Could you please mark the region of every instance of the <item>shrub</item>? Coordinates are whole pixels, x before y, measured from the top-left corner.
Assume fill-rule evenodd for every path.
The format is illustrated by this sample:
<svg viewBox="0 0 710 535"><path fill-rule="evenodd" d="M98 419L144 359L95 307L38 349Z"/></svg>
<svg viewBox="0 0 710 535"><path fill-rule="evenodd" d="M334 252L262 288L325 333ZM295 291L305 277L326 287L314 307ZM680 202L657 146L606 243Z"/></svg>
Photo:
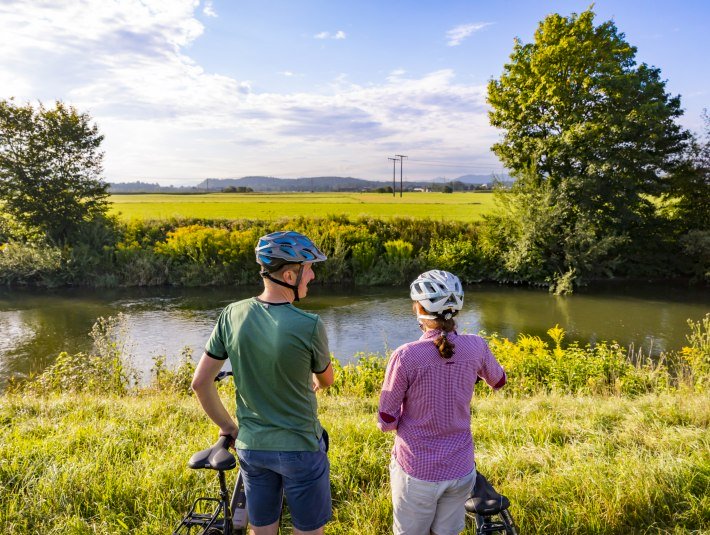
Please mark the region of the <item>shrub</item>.
<svg viewBox="0 0 710 535"><path fill-rule="evenodd" d="M710 312L701 320L696 322L691 319L687 321L691 331L686 337L689 344L681 349L681 357L683 361L688 367L689 383L698 391L702 391L710 387Z"/></svg>
<svg viewBox="0 0 710 535"><path fill-rule="evenodd" d="M334 368L335 381L325 392L329 395L347 394L362 397L369 396L380 391L384 378L387 358L377 354L376 355L361 353L355 355L357 362L342 366L337 359L332 358L332 364Z"/></svg>
<svg viewBox="0 0 710 535"><path fill-rule="evenodd" d="M153 358L154 364L151 370L151 386L159 391L167 391L176 393L182 395L192 395L192 391L191 384L196 366L192 358L192 350L189 346L185 346L181 351L181 357L178 366L174 369L168 368L165 363L166 357L162 355L157 356Z"/></svg>
<svg viewBox="0 0 710 535"><path fill-rule="evenodd" d="M464 282L478 282L482 276L481 261L478 251L470 239L462 237L433 240L428 250L423 253L425 265L430 268L445 270L455 274Z"/></svg>
<svg viewBox="0 0 710 535"><path fill-rule="evenodd" d="M0 283L8 285L24 285L41 284L47 286L53 286L61 284L62 252L60 248L43 243L37 244L30 244L15 242L11 242L0 245Z"/></svg>
<svg viewBox="0 0 710 535"><path fill-rule="evenodd" d="M413 255L414 246L410 242L399 239L384 242L385 257L389 263L394 263L411 259Z"/></svg>
<svg viewBox="0 0 710 535"><path fill-rule="evenodd" d="M123 317L121 313L114 317L98 318L90 333L94 343L91 355L82 353L72 354L61 352L54 363L41 374L26 384L27 390L39 394L71 392L87 392L101 394L106 393L124 395L138 382L138 375L126 352L128 342L121 328Z"/></svg>

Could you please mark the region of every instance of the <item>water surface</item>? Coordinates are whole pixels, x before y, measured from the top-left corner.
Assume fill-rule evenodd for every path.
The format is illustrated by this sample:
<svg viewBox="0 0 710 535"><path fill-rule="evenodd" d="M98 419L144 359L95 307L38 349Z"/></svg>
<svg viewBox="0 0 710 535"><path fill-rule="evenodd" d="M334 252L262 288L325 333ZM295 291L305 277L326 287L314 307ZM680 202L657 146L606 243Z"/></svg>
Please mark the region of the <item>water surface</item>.
<svg viewBox="0 0 710 535"><path fill-rule="evenodd" d="M136 366L146 375L156 355L167 355L169 363L174 363L186 345L197 359L221 309L230 302L258 294L259 287L249 288L166 288L91 290L81 289L0 291L0 385L11 375L42 371L62 351L75 352L91 350L90 330L97 317L124 314L123 326ZM652 285L628 285L614 284L581 291L571 296L553 296L539 289L482 285L466 287L465 307L458 319L459 331L496 333L514 339L520 333L537 335L547 339L546 330L558 323L567 331L566 341L579 340L582 344L616 340L624 346L656 355L665 350L679 348L686 343L687 319L700 320L710 309L710 292L706 289ZM353 290L314 286L307 299L298 304L302 309L321 314L327 328L332 352L342 363L349 362L359 352L383 353L418 337L420 332L412 311L407 288L370 288Z"/></svg>

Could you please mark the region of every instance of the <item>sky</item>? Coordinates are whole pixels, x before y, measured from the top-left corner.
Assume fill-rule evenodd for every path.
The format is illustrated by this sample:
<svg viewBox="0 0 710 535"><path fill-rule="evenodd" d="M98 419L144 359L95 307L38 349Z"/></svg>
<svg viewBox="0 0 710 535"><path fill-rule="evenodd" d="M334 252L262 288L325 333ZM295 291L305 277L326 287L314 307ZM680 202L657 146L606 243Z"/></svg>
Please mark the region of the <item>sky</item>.
<svg viewBox="0 0 710 535"><path fill-rule="evenodd" d="M387 181L392 175L392 156L406 154L402 167L405 180L450 179L467 174L501 174L505 170L490 149L502 134L488 124L486 86L490 79L500 77L516 37L531 43L536 26L549 13L568 15L586 10L592 1L560 0L105 0L0 0L0 98L49 105L59 99L90 115L104 135L104 177L111 182L145 181L165 185L194 185L204 179L263 175L287 178L336 175ZM710 56L707 52L710 4L707 0L600 0L594 3L597 24L610 19L637 50L637 60L659 68L669 94L680 95L685 114L679 122L690 130L700 131L702 110L710 107Z"/></svg>

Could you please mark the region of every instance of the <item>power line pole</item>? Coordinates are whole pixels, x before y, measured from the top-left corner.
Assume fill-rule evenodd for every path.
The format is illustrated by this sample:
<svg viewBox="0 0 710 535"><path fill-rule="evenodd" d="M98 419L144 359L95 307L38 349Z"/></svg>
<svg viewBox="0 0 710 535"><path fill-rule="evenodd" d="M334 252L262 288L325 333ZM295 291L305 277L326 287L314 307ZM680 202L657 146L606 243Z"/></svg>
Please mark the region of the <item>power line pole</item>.
<svg viewBox="0 0 710 535"><path fill-rule="evenodd" d="M396 196L396 163L399 159L397 157L393 158L388 157L388 160L392 160L393 162L393 196Z"/></svg>
<svg viewBox="0 0 710 535"><path fill-rule="evenodd" d="M402 183L402 171L403 159L407 157L406 155L395 155L395 157L398 157L400 161L400 199L402 196L402 192L403 188Z"/></svg>

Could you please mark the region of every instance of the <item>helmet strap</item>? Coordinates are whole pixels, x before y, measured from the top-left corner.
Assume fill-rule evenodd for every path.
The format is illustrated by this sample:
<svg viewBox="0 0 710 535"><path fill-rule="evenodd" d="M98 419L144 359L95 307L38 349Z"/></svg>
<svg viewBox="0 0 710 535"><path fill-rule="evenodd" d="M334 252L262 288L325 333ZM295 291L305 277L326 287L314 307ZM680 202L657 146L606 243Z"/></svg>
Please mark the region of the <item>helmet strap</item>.
<svg viewBox="0 0 710 535"><path fill-rule="evenodd" d="M302 278L303 268L303 264L299 264L299 268L295 285L290 284L284 281L272 277L268 270L264 269L259 274L264 278L265 278L278 285L291 289L294 293L294 301L297 302L300 300L298 290Z"/></svg>

